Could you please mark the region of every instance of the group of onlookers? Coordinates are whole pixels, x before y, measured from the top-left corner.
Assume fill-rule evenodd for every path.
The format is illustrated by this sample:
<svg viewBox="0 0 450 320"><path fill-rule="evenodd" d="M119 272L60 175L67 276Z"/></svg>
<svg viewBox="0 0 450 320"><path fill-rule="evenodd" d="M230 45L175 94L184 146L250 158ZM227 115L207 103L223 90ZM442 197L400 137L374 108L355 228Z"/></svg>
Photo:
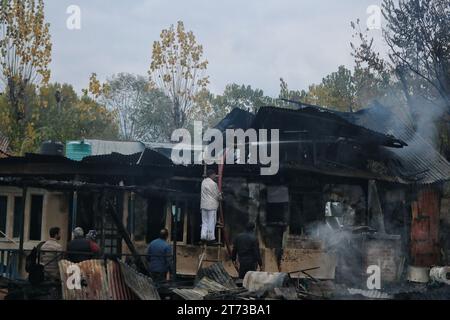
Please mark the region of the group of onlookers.
<svg viewBox="0 0 450 320"><path fill-rule="evenodd" d="M39 250L40 264L43 265L46 277L55 280L60 279L58 261L64 258L74 263L77 263L94 258L99 255L101 250L95 240L97 235L95 230L90 230L86 236L82 228L78 227L73 230L72 235L72 239L67 245L67 250L63 253L63 247L58 242L61 238L59 227L54 227L49 230L50 238L39 246ZM239 277L243 278L247 272L256 270L258 266L262 269L262 263L257 240L254 233L255 226L252 222L246 226L246 231L238 235L235 239L233 244L232 259L236 266L239 273ZM173 276L174 269L172 258L172 247L167 241L169 233L167 229L162 229L158 238L150 242L147 248L147 258L150 276L156 282L166 281L168 273Z"/></svg>
<svg viewBox="0 0 450 320"><path fill-rule="evenodd" d="M64 252L63 247L58 242L61 238L61 231L59 227L52 227L49 231L49 239L39 246L39 263L44 266L45 275L47 279L56 280L60 278L58 263L60 260L64 258L72 262L77 263L81 262L85 260L91 259L100 253L100 248L96 242L96 238L97 234L95 230L90 230L85 237L84 230L80 227L75 228L72 233L72 240L68 243L66 252Z"/></svg>

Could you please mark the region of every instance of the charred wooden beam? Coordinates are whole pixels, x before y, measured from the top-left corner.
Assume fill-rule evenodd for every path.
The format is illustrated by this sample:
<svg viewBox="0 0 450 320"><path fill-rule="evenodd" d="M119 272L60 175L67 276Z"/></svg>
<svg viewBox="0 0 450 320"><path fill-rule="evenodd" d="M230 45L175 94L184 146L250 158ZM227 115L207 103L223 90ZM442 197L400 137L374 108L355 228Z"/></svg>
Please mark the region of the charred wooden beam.
<svg viewBox="0 0 450 320"><path fill-rule="evenodd" d="M75 191L96 191L101 192L102 190L123 191L134 191L140 193L151 193L158 194L177 193L182 192L179 190L166 188L154 185L140 186L133 185L129 186L124 186L107 184L93 183L71 180L73 181L47 180L48 179L32 178L10 177L8 178L0 178L0 185L13 186L19 187L23 185L30 187L59 190Z"/></svg>
<svg viewBox="0 0 450 320"><path fill-rule="evenodd" d="M24 185L22 191L22 207L21 209L19 222L20 228L19 252L19 258L18 269L19 273L22 269L23 264L24 244L24 237L25 223L24 225L25 217L26 201L28 189L26 185Z"/></svg>
<svg viewBox="0 0 450 320"><path fill-rule="evenodd" d="M170 166L139 166L135 165L129 166L125 166L122 164L84 164L62 163L19 163L11 161L7 162L3 161L0 167L0 175L5 176L18 176L20 172L20 176L40 175L45 176L56 176L60 175L71 176L79 175L96 176L131 176L140 177L144 176L153 177L165 177L170 176L172 171Z"/></svg>
<svg viewBox="0 0 450 320"><path fill-rule="evenodd" d="M112 218L113 221L117 227L119 232L123 238L126 244L130 250L133 256L136 265L140 272L144 274L148 275L148 271L144 264L133 243L125 227L118 214L114 205L110 205L111 211L110 209L110 214ZM109 203L108 201L105 202Z"/></svg>

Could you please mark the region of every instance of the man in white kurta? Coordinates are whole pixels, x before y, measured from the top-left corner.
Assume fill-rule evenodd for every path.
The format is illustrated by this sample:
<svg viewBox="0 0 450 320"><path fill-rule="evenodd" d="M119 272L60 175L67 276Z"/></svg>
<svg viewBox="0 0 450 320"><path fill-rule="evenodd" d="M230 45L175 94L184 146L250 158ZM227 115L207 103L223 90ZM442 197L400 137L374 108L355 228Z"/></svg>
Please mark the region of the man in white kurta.
<svg viewBox="0 0 450 320"><path fill-rule="evenodd" d="M201 211L202 215L201 236L201 240L206 241L215 241L215 230L217 215L217 209L219 206L219 202L221 198L217 183L214 181L217 177L216 173L212 170L207 170L207 177L202 181L201 188Z"/></svg>

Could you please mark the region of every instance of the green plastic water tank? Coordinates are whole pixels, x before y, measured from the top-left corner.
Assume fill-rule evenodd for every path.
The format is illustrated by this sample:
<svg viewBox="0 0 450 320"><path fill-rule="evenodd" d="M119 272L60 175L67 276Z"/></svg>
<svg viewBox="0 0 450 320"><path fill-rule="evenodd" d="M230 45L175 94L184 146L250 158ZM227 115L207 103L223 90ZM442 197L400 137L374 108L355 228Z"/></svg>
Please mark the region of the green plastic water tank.
<svg viewBox="0 0 450 320"><path fill-rule="evenodd" d="M92 151L91 146L89 143L82 141L68 141L66 144L66 157L72 160L81 161L84 157L89 156L90 156Z"/></svg>

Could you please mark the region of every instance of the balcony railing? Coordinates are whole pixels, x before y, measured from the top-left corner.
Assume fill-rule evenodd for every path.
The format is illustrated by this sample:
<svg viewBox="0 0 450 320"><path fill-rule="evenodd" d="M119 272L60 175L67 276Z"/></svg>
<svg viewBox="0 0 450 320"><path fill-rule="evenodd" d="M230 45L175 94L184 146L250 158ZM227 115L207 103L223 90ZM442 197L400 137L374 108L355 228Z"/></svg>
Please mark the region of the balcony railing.
<svg viewBox="0 0 450 320"><path fill-rule="evenodd" d="M0 276L9 279L16 279L20 278L19 270L18 270L20 251L17 249L0 249Z"/></svg>

